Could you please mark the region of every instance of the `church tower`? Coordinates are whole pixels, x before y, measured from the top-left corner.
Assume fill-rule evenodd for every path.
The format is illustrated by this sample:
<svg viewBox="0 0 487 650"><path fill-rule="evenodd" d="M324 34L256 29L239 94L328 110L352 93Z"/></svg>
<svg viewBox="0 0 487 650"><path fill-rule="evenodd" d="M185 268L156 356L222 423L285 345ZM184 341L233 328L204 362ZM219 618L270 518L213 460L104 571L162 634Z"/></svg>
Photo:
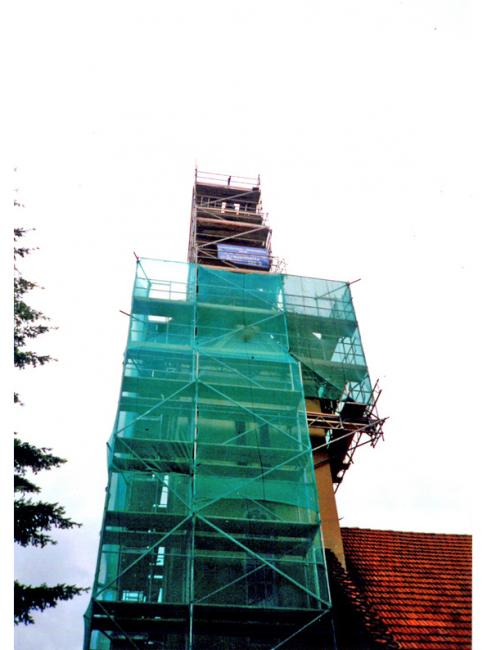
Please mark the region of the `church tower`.
<svg viewBox="0 0 487 650"><path fill-rule="evenodd" d="M344 565L344 560L334 494L358 446L367 442L374 445L382 434L382 421L376 414L377 394L369 379L348 283L287 275L271 249L271 230L261 204L260 180L196 172L193 191L188 264L138 258L118 409L108 448L109 479L93 594L86 618L85 650L200 650L334 648L331 604L324 550L329 547Z"/></svg>

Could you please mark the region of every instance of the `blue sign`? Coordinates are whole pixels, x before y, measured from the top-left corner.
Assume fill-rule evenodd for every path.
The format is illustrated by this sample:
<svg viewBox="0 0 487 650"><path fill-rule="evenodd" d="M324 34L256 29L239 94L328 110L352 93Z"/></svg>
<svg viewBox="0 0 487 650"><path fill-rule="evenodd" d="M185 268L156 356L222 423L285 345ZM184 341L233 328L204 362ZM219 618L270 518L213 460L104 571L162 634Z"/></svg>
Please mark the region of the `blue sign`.
<svg viewBox="0 0 487 650"><path fill-rule="evenodd" d="M269 270L271 264L267 249L261 248L221 244L217 244L218 254L218 258L223 261L228 261L247 266Z"/></svg>

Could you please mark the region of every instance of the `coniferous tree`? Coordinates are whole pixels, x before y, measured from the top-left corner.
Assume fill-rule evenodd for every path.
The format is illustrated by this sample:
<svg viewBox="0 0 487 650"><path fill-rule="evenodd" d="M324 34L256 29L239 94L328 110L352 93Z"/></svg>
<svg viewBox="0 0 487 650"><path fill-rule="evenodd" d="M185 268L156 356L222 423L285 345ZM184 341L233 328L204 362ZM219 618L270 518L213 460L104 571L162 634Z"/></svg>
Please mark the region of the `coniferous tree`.
<svg viewBox="0 0 487 650"><path fill-rule="evenodd" d="M48 534L53 528L70 529L80 525L65 516L65 509L57 503L52 503L32 498L33 494L40 493L40 488L27 476L43 470L48 470L58 467L66 461L52 454L50 449L37 447L28 442L21 440L15 433L14 444L14 541L24 547L31 545L40 548L57 542ZM53 328L48 324L49 319L41 312L29 306L25 301L25 295L39 285L24 278L17 267L17 260L26 256L33 249L17 245L18 240L28 232L22 228L15 228L14 233L15 246L14 251L14 363L17 368L22 369L43 365L54 359L48 355L41 355L28 348L30 341ZM69 600L86 590L75 585L61 584L49 586L45 583L35 586L14 582L14 619L16 624L21 623L27 624L34 623L31 612L56 606L58 601ZM22 404L18 394L14 392L14 402Z"/></svg>
<svg viewBox="0 0 487 650"><path fill-rule="evenodd" d="M38 285L22 276L16 264L14 270L14 360L15 366L22 369L28 366L34 367L48 363L52 358L48 355L40 355L33 351L26 349L29 339L33 339L51 329L47 324L49 320L45 315L29 306L24 299L26 293L38 287ZM24 257L31 252L32 248L20 246L14 246L14 260ZM28 232L22 228L15 228L14 233L14 241L16 242Z"/></svg>

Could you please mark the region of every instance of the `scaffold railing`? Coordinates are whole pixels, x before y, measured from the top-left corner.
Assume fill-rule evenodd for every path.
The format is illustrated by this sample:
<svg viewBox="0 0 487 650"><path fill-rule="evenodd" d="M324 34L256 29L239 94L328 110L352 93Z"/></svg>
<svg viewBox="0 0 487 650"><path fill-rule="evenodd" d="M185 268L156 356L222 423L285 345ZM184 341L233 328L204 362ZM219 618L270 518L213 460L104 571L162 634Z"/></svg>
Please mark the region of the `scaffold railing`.
<svg viewBox="0 0 487 650"><path fill-rule="evenodd" d="M258 188L260 185L260 175L253 177L240 176L227 174L201 171L196 168L195 171L195 182L204 184L227 185L231 187L254 188Z"/></svg>

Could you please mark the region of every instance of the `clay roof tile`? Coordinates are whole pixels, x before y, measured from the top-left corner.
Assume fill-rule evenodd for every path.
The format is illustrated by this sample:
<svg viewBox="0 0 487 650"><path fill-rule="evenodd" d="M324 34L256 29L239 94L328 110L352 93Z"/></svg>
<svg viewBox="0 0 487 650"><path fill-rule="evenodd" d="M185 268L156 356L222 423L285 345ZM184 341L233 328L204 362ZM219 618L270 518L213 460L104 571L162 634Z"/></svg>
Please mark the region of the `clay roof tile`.
<svg viewBox="0 0 487 650"><path fill-rule="evenodd" d="M463 650L471 647L471 580L472 540L470 535L420 533L352 528L341 528L347 566L346 576L355 590L352 599L360 602L376 621L383 623L387 638L395 640L400 648L428 650Z"/></svg>

